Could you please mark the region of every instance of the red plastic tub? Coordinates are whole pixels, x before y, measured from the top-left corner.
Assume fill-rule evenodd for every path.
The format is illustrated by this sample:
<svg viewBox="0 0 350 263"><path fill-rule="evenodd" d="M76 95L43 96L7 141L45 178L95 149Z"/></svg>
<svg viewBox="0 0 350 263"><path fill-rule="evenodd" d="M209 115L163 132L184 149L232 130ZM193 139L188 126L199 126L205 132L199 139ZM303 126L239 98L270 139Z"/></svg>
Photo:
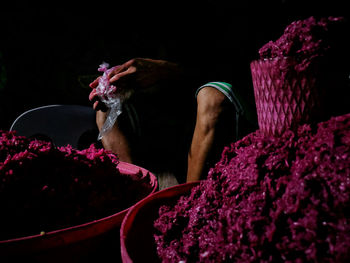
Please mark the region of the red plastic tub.
<svg viewBox="0 0 350 263"><path fill-rule="evenodd" d="M181 196L184 195L189 194L193 187L199 184L199 182L195 182L191 183L186 183L167 188L151 195L140 201L129 210L122 223L120 231L120 241L122 262L126 263L137 262L160 262L156 252L156 246L153 237L154 230L153 223L158 216L159 207L163 205L174 205Z"/></svg>
<svg viewBox="0 0 350 263"><path fill-rule="evenodd" d="M94 259L99 261L104 258L111 260L110 256L113 255L117 262L120 261L120 255L119 232L122 221L124 217L130 208L129 208L114 214L103 218L79 225L74 226L67 228L36 235L0 241L0 249L1 261L6 258L10 263L16 259L32 259L36 262L81 262ZM140 180L148 179L152 187L149 195L158 190L158 184L156 176L144 168L131 164L120 162L118 165L120 172L124 174L136 175L140 174Z"/></svg>

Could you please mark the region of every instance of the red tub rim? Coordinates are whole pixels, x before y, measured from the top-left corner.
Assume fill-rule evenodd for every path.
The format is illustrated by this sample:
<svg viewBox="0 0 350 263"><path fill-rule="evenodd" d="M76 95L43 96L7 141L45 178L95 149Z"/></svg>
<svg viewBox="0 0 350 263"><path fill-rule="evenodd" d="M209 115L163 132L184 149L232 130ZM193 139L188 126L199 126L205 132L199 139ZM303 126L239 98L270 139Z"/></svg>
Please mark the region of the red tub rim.
<svg viewBox="0 0 350 263"><path fill-rule="evenodd" d="M121 224L122 220L129 209L133 207L133 205L112 215L111 215L85 223L47 232L43 234L38 234L27 236L4 240L0 240L0 248L3 246L9 246L17 244L21 244L24 246L29 242L35 242L39 245L40 249L44 249L57 246L61 244L67 245L73 243L89 238L91 238L103 233ZM150 183L152 187L152 191L147 195L145 197L152 194L158 190L158 184L157 177L151 172L139 166L132 164L120 161L117 167L121 173L136 175L141 171L143 176L139 179L149 176L150 178ZM51 244L48 240L54 240L56 241L55 245ZM100 225L104 222L107 227L100 228ZM89 228L92 228L90 232L84 231ZM30 245L32 249L34 246Z"/></svg>
<svg viewBox="0 0 350 263"><path fill-rule="evenodd" d="M140 208L156 199L160 196L161 196L165 195L163 194L169 192L169 195L175 190L179 188L183 191L189 191L194 187L200 184L200 181L195 181L197 182L193 182L185 183L173 186L162 190L151 194L146 197L138 202L133 206L132 206L124 217L121 225L120 232L120 244L122 260L123 263L132 263L133 261L128 254L125 242L126 235L125 234L125 230L129 230L130 226L131 226L130 222L132 222Z"/></svg>

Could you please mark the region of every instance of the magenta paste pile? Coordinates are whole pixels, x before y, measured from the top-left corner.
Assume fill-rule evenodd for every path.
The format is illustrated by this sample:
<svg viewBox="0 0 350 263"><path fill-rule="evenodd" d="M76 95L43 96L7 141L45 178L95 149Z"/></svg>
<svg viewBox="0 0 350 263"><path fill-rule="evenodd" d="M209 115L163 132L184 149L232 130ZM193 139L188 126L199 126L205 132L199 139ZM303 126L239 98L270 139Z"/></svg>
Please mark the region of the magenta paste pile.
<svg viewBox="0 0 350 263"><path fill-rule="evenodd" d="M260 59L251 62L251 69L259 127L265 134L277 136L281 134L287 129L296 129L299 124L325 120L325 116L331 117L325 110L333 101L332 93L340 94L337 83L338 79L348 79L348 75L341 78L337 72L344 59L337 54L342 41L335 32L340 31L345 19L333 17L317 19L310 17L309 19L292 22L285 30L283 35L274 42L270 41L259 50Z"/></svg>
<svg viewBox="0 0 350 263"><path fill-rule="evenodd" d="M299 125L296 130L287 130L279 136L271 136L259 130L224 148L221 159L210 171L207 178L191 190L190 196L182 196L174 207L160 206L159 216L154 222L157 253L162 262L350 262L350 114L340 115L314 125L308 124ZM288 29L300 32L301 27L306 33L317 21L310 19L293 23ZM271 42L260 51L264 54L284 51L277 48L280 43ZM317 49L312 43L315 39L311 37L304 39L309 42L307 46ZM297 46L303 50L303 46L300 41ZM298 48L290 43L289 49ZM326 23L329 19L324 19L319 23ZM300 67L307 66L303 62ZM290 40L291 35L285 35Z"/></svg>
<svg viewBox="0 0 350 263"><path fill-rule="evenodd" d="M87 149L79 151L69 146L56 148L52 143L36 140L31 140L22 136L17 136L15 132L0 131L0 205L1 209L0 224L0 240L5 240L52 231L92 221L116 213L129 207L142 198L151 191L151 184L136 177L120 173L117 167L119 161L115 155L103 149L96 149L93 144Z"/></svg>

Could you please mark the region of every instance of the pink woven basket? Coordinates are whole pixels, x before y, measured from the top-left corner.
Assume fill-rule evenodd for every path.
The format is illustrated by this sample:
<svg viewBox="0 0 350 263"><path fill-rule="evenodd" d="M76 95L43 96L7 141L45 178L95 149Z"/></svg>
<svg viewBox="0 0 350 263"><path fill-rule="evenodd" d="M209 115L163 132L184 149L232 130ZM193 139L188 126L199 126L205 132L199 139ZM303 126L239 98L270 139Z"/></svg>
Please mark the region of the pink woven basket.
<svg viewBox="0 0 350 263"><path fill-rule="evenodd" d="M322 114L321 101L322 95L316 75L312 71L302 72L298 72L292 69L286 69L285 67L288 63L287 59L270 59L268 60L255 60L250 64L256 104L259 128L264 134L269 135L277 136L281 134L287 129L294 129L300 124L305 123L309 123L319 118ZM284 69L284 71L279 70Z"/></svg>

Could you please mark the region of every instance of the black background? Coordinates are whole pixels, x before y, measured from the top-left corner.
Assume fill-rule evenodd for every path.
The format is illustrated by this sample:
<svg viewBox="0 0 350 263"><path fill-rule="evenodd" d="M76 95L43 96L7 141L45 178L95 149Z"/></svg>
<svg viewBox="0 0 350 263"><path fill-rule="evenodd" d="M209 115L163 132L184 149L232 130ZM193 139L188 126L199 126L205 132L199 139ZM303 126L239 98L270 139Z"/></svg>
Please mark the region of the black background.
<svg viewBox="0 0 350 263"><path fill-rule="evenodd" d="M19 114L31 108L51 104L72 104L89 105L88 96L90 89L87 85L98 73L96 68L103 60L113 65L120 64L134 57L144 57L166 59L204 68L219 80L233 79L241 86L251 92L249 62L257 57L259 48L270 40L276 40L282 33L284 28L294 20L306 18L312 15L337 16L347 16L344 1L292 1L284 0L262 1L204 1L141 1L115 1L111 4L104 1L89 1L81 5L61 2L49 1L45 4L12 2L2 1L0 11L0 129L9 129L12 122ZM345 31L344 38L350 33Z"/></svg>

